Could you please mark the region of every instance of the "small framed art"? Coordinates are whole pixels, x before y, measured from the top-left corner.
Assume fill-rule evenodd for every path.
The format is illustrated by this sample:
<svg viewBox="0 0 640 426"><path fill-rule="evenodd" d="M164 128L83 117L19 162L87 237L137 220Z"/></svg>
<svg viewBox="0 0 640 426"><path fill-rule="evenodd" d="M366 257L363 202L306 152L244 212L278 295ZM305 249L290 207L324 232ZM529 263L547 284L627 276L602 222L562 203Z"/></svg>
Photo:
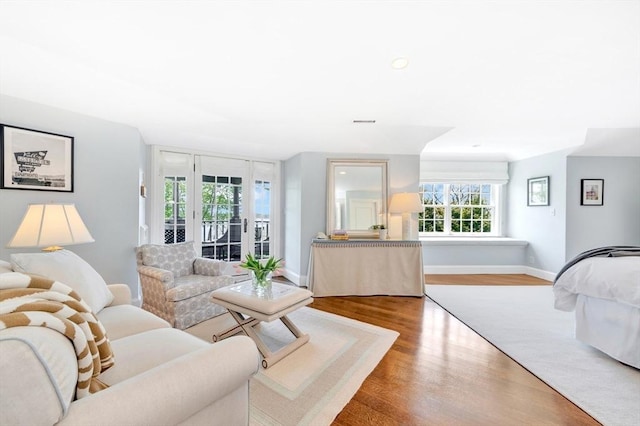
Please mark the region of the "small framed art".
<svg viewBox="0 0 640 426"><path fill-rule="evenodd" d="M66 136L0 124L0 164L1 176L0 189L17 189L50 191L73 192L73 181L74 137Z"/></svg>
<svg viewBox="0 0 640 426"><path fill-rule="evenodd" d="M603 206L604 179L581 179L581 205L588 206Z"/></svg>
<svg viewBox="0 0 640 426"><path fill-rule="evenodd" d="M543 176L545 177L540 177L528 179L528 189L527 206L548 206L550 201L549 184L549 176Z"/></svg>

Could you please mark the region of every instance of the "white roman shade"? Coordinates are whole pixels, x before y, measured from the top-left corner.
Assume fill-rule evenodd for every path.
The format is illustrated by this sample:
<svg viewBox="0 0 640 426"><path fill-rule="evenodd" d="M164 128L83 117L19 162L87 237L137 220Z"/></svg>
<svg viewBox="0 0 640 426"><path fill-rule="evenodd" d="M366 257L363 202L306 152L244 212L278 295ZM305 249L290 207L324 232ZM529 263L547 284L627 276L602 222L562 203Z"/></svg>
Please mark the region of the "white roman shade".
<svg viewBox="0 0 640 426"><path fill-rule="evenodd" d="M168 151L160 151L160 171L162 176L185 176L193 170L192 155L188 154Z"/></svg>
<svg viewBox="0 0 640 426"><path fill-rule="evenodd" d="M478 183L505 184L509 181L508 168L508 162L453 161L435 161L425 160L420 162L420 182L427 182L458 183Z"/></svg>

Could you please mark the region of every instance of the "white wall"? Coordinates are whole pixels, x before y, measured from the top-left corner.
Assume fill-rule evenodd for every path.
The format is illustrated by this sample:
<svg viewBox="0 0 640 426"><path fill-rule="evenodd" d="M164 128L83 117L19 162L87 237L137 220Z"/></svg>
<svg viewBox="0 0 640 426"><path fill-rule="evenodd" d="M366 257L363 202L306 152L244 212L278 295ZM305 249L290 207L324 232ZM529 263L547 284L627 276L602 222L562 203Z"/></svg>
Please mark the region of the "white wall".
<svg viewBox="0 0 640 426"><path fill-rule="evenodd" d="M92 265L108 283L125 283L131 286L134 298L137 294L137 276L134 249L138 242L139 208L139 182L140 168L144 166L142 159L142 140L137 129L124 125L106 121L6 96L0 96L0 123L71 136L75 137L74 193L24 190L0 190L0 259L8 260L11 253L34 251L39 249L9 249L5 247L15 232L26 210L29 203L65 202L75 204L96 242L68 247Z"/></svg>
<svg viewBox="0 0 640 426"><path fill-rule="evenodd" d="M284 165L285 199L285 251L284 255L290 279L298 284L305 285L308 265L311 241L319 231L325 232L326 224L326 181L327 159L331 158L360 159L388 159L389 197L397 192L417 191L419 183L419 174L420 160L419 155L382 155L378 154L362 155L339 153L301 153L286 161ZM300 193L296 194L294 190L299 189Z"/></svg>
<svg viewBox="0 0 640 426"><path fill-rule="evenodd" d="M301 253L300 238L302 223L302 218L300 213L302 210L302 179L301 164L302 160L300 156L296 156L291 159L283 163L283 175L284 197L282 197L282 210L283 214L282 223L282 234L284 245L284 257L286 264L287 278L295 282L299 282Z"/></svg>
<svg viewBox="0 0 640 426"><path fill-rule="evenodd" d="M507 206L507 236L514 238L528 241L525 257L527 266L540 270L555 273L559 271L565 263L566 207L566 159L568 151L564 150L510 163ZM543 176L550 176L550 206L527 206L527 179Z"/></svg>
<svg viewBox="0 0 640 426"><path fill-rule="evenodd" d="M577 157L570 156L567 160L567 203L566 258L571 259L583 251L598 247L612 245L640 245L640 157ZM603 206L580 206L581 179L604 179Z"/></svg>

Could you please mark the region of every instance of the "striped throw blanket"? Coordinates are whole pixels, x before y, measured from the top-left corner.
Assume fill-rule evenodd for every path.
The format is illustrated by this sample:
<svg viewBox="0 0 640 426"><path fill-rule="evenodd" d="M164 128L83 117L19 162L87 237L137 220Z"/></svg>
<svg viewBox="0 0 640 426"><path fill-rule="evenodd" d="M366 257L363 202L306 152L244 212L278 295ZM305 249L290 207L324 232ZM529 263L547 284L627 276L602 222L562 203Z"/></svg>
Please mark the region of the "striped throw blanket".
<svg viewBox="0 0 640 426"><path fill-rule="evenodd" d="M12 272L0 274L0 330L11 327L24 326L37 326L52 329L65 335L73 344L78 362L78 379L76 391L76 400L108 387L97 379L98 375L113 365L114 361L110 343L103 327L89 307L76 292L62 283L33 275Z"/></svg>

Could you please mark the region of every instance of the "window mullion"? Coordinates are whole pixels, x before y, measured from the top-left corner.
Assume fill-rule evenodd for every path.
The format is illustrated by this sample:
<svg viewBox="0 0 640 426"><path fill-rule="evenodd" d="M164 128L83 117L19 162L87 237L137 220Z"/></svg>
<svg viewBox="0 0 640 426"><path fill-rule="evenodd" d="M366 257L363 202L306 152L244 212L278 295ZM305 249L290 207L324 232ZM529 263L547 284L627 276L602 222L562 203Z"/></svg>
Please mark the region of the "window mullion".
<svg viewBox="0 0 640 426"><path fill-rule="evenodd" d="M444 184L444 196L445 220L445 225L444 232L448 235L452 235L451 226L451 216L450 193L450 184L446 183L448 184Z"/></svg>

